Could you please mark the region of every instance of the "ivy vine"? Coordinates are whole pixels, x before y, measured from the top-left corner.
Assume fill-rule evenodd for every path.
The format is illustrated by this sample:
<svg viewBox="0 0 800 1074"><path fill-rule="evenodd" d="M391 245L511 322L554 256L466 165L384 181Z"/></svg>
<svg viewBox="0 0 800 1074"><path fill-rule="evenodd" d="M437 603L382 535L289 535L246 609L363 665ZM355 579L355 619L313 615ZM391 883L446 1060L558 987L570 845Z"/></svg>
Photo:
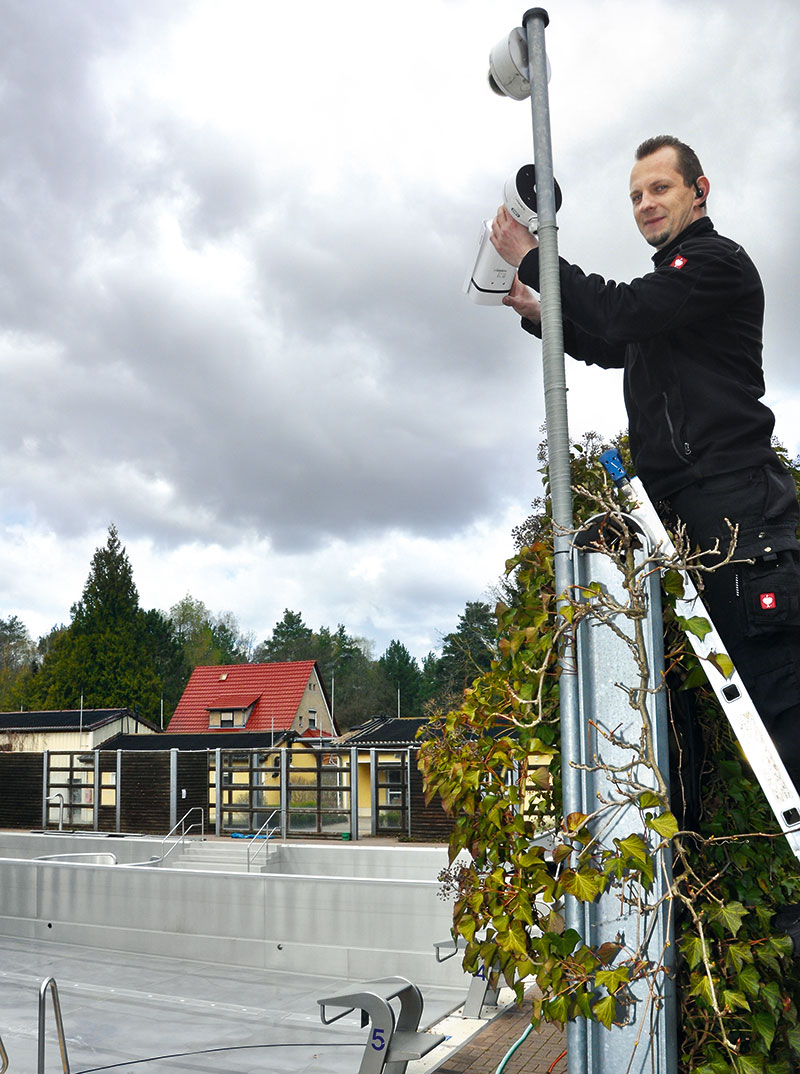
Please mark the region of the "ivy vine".
<svg viewBox="0 0 800 1074"><path fill-rule="evenodd" d="M664 612L670 710L688 706L703 752L699 806L689 825L681 796L683 766L677 758L669 801L665 781L648 790L629 782L630 803L640 812L641 830L607 845L598 843L587 815L562 816L558 656L562 634L587 615L605 615L597 590L573 595L567 616L557 619L552 544L541 514L521 530L529 540L506 565L506 596L497 606L498 644L492 668L474 681L458 710L438 716L425 730L419 758L429 800L436 794L455 819L450 844L451 867L441 879L455 894L454 931L465 939L464 969L472 974L485 966L514 989L520 1002L533 980L532 1024L592 1018L613 1032L632 982L666 971L615 943L594 947L565 925L561 910L566 894L587 903L613 887L646 904L661 845L671 843L675 872L669 893L676 925L680 1068L682 1074L791 1074L800 1068L800 962L792 958L792 940L776 931L773 919L779 907L800 902L800 865L786 842L686 642L683 629L702 629L702 624L677 623L668 596L680 590L676 574L669 578ZM603 503L613 513L596 439L591 433L573 451L578 525ZM648 566L635 568L628 557L625 587L630 597L627 615L636 617L637 589ZM632 705L643 704L640 683L629 686ZM613 552L625 573L624 550ZM646 761L647 734L638 761Z"/></svg>

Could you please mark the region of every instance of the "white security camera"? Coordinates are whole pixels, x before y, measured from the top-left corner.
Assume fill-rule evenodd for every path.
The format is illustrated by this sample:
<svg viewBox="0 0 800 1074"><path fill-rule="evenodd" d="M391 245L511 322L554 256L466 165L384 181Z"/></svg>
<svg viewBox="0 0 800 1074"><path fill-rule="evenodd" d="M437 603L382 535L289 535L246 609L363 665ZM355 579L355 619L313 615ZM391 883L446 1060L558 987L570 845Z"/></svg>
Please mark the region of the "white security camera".
<svg viewBox="0 0 800 1074"><path fill-rule="evenodd" d="M507 38L500 41L490 52L490 66L488 76L490 88L500 96L506 96L516 100L526 100L531 93L527 39L526 31L520 26L511 31ZM547 80L549 83L551 72L548 58L547 63Z"/></svg>
<svg viewBox="0 0 800 1074"><path fill-rule="evenodd" d="M484 220L479 234L474 266L465 279L463 290L476 304L499 305L512 286L516 269L505 261L491 243L491 220ZM508 212L535 236L538 226L535 167L532 163L524 166L504 184L504 203ZM556 211L561 207L562 197L558 184L554 181Z"/></svg>

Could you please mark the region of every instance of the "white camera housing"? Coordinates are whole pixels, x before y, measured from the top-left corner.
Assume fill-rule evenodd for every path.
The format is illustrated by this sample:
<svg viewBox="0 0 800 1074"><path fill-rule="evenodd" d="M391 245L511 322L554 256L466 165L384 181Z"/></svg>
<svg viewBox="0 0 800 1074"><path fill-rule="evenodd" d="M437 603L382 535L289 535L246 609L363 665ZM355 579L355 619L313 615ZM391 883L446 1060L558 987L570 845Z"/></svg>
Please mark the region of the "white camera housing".
<svg viewBox="0 0 800 1074"><path fill-rule="evenodd" d="M492 222L484 219L480 232L473 267L464 281L463 290L474 303L484 305L500 305L513 284L516 269L503 259L491 243ZM538 224L535 177L535 166L531 164L524 166L504 184L504 203L507 211L533 234L537 232ZM562 197L558 184L554 182L556 209L560 208Z"/></svg>
<svg viewBox="0 0 800 1074"><path fill-rule="evenodd" d="M517 27L491 50L489 59L490 63L488 78L490 88L500 96L506 96L516 100L524 100L530 97L531 88L530 84L529 63L526 31L521 27ZM548 84L551 74L549 59L546 59Z"/></svg>

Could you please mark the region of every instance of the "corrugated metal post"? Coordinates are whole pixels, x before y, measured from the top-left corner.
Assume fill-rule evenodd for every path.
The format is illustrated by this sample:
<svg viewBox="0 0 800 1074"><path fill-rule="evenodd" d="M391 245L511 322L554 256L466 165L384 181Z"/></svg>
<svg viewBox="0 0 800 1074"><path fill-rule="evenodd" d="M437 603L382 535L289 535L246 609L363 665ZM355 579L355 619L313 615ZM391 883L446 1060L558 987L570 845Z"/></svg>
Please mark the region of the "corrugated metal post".
<svg viewBox="0 0 800 1074"><path fill-rule="evenodd" d="M669 844L655 850L654 878L643 908L620 898L620 887L610 889L593 902L584 905L580 934L588 945L622 942L624 958L631 958L636 948L639 961L651 968L651 976L629 986L611 1031L595 1022L583 1027L583 1050L572 1044L573 1023L567 1026L568 1070L577 1074L603 1074L623 1071L627 1074L677 1074L677 1016L672 969L674 965L674 931L669 896L672 872L672 853ZM606 806L591 828L605 847L643 830L641 811L623 784L627 777L638 787L660 790L655 772L648 764L639 762L626 778L623 772L641 748L644 718L618 684L635 689L642 674L626 642L607 625L586 616L577 629L579 704L584 732L580 761L586 766L587 814ZM643 581L648 611L640 627L647 661L646 729L656 766L667 785L669 777L668 723L664 688L663 624L659 573L651 569ZM596 582L623 607L630 601L618 566L608 555L587 547L575 548L575 582L584 588ZM614 616L614 627L633 640L635 627L623 614ZM640 534L640 549L634 554L640 566L654 549L647 535ZM627 519L629 530L638 531L635 521ZM651 835L652 846L662 842L659 836Z"/></svg>

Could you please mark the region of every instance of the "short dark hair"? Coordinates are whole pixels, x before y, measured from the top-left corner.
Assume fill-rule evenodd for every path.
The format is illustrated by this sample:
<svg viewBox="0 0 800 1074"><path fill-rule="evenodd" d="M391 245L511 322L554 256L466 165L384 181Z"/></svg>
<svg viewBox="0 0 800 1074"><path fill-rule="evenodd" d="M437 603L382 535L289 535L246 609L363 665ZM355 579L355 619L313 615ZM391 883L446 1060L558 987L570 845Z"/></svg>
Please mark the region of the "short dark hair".
<svg viewBox="0 0 800 1074"><path fill-rule="evenodd" d="M678 164L677 169L687 186L692 186L700 176L704 174L702 167L695 151L689 146L672 135L659 135L643 141L636 150L635 157L637 161L644 159L664 147L670 147L676 150Z"/></svg>

